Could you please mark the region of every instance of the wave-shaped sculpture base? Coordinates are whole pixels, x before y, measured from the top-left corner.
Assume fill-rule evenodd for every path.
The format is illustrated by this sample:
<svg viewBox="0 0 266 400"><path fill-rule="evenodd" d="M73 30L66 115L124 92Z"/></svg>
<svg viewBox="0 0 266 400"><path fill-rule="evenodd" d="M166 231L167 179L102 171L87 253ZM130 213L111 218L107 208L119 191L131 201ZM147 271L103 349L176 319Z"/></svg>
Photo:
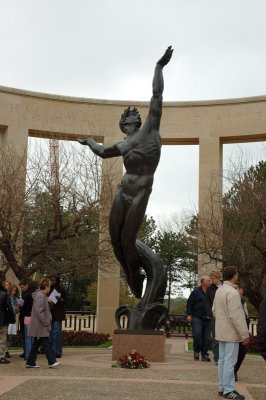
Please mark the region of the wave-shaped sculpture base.
<svg viewBox="0 0 266 400"><path fill-rule="evenodd" d="M139 306L134 307L125 305L122 306L117 309L115 315L116 322L119 329L122 329L121 322L121 318L124 314L127 318L127 326L124 328L131 330L155 330L160 328L167 315L167 308L163 305L159 303L155 304L149 304L143 307Z"/></svg>
<svg viewBox="0 0 266 400"><path fill-rule="evenodd" d="M162 263L158 254L154 253L150 248L138 239L136 242L136 247L139 258L140 266L145 272L147 280L146 288L143 296L140 300L137 306L133 307L134 306L123 305L117 309L115 317L118 328L121 329L120 319L123 315L127 316L127 329L143 330L150 329L152 330L159 329L163 322L167 314L167 309L163 304L167 281L167 275L166 268ZM139 279L139 285L142 285L143 281L141 277Z"/></svg>

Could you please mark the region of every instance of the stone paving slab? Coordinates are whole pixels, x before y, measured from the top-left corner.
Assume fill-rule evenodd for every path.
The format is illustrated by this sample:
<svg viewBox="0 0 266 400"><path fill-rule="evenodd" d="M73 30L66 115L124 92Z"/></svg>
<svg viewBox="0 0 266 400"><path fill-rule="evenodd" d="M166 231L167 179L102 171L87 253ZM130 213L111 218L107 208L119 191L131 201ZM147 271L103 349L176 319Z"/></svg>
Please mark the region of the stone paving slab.
<svg viewBox="0 0 266 400"><path fill-rule="evenodd" d="M266 400L266 388L262 388L256 387L247 386L247 388L249 392L253 398L253 399L260 400Z"/></svg>
<svg viewBox="0 0 266 400"><path fill-rule="evenodd" d="M110 382L103 381L99 382L91 381L81 381L69 380L65 381L51 380L40 380L31 379L5 394L1 395L1 400L8 400L13 399L26 400L47 399L48 395L55 400L92 399L124 400L125 399L137 400L141 399L146 400L150 399L187 400L193 400L197 399L206 400L217 400L217 392L216 387L212 387L205 385L193 385L188 389L188 384L181 384L177 382L171 385L165 383L147 382Z"/></svg>
<svg viewBox="0 0 266 400"><path fill-rule="evenodd" d="M37 361L41 368L37 369L26 369L24 361L19 357L19 353L12 353L10 365L0 365L0 400L46 399L63 400L104 399L149 399L206 400L219 399L217 393L217 368L214 362L209 363L193 360L192 353L185 350L186 340L182 338L167 339L167 346L168 352L165 363L152 363L151 368L142 370L130 370L118 368L112 368L111 349L66 349L61 360L62 364L56 369L49 369L45 356L39 355ZM237 390L246 396L246 400L265 400L266 384L266 363L258 356L247 356L239 372L239 381L237 385Z"/></svg>

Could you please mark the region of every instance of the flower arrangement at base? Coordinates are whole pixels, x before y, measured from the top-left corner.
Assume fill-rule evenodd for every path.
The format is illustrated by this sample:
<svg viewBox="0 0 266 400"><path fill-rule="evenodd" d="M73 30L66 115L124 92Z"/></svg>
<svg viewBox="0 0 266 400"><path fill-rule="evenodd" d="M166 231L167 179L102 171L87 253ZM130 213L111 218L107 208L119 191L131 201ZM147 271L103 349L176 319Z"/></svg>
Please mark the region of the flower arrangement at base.
<svg viewBox="0 0 266 400"><path fill-rule="evenodd" d="M126 354L118 359L117 361L117 365L122 368L135 369L140 369L149 368L150 366L149 362L140 354L135 350L132 350L130 353Z"/></svg>

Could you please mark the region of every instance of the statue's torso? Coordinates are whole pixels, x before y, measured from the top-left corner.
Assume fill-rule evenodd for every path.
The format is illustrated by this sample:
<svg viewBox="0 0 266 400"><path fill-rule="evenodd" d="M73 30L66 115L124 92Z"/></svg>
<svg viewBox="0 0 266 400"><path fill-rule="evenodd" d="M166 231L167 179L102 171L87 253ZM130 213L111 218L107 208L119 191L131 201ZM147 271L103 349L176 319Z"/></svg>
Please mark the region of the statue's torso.
<svg viewBox="0 0 266 400"><path fill-rule="evenodd" d="M154 173L160 160L161 148L161 143L159 131L153 130L148 132L140 130L133 135L125 139L125 141L119 144L119 148L124 161L126 172L122 179L121 185L125 193L133 196L141 189L148 189L149 194L152 188Z"/></svg>

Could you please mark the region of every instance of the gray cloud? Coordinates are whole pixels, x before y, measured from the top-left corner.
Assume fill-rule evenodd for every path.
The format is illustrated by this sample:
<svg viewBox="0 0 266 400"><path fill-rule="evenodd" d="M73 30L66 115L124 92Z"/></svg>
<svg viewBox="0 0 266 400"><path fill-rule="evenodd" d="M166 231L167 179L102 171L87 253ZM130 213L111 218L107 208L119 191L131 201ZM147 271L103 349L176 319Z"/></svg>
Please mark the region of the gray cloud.
<svg viewBox="0 0 266 400"><path fill-rule="evenodd" d="M0 71L0 85L36 91L94 98L149 100L151 93L151 81L154 64L168 45L173 45L175 52L171 62L165 71L165 100L192 100L254 96L266 94L266 54L265 49L266 26L265 22L266 4L264 0L200 0L135 0L134 2L126 0L56 0L52 1L18 0L7 2L0 0L1 21L0 28L0 52L1 56ZM187 178L182 180L182 176L175 179L177 183L173 191L175 201L171 201L172 194L164 195L165 188L162 183L161 172L165 169L169 175L174 163L177 172L191 150L183 147L169 164L164 158L170 159L167 148L163 152L162 165L157 175L151 201L156 203L161 195L168 210L174 208L180 209L197 196L197 179L195 179L195 167L186 166ZM197 147L194 151L193 163L197 163ZM162 209L158 204L154 209Z"/></svg>

